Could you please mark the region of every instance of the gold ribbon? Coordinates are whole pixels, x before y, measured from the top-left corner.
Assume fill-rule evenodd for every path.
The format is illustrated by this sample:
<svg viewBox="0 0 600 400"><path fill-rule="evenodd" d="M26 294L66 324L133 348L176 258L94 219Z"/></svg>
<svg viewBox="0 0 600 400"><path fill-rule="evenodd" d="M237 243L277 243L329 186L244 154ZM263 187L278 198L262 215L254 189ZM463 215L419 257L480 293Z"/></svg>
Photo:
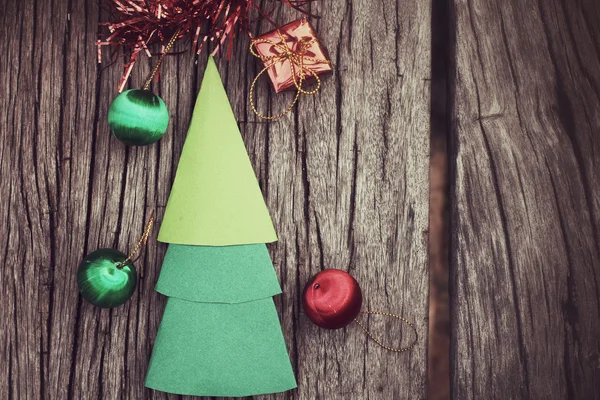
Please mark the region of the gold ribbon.
<svg viewBox="0 0 600 400"><path fill-rule="evenodd" d="M418 339L418 333L414 325L409 321L401 316L385 312L362 310L359 312L366 315L378 315L396 318L409 326L413 330L414 334L414 338L410 344L406 347L398 348L391 347L385 344L379 339L370 332L365 325L356 319L354 320L365 333L377 344L381 347L389 351L400 353L408 351L415 347L417 343Z"/></svg>
<svg viewBox="0 0 600 400"><path fill-rule="evenodd" d="M250 48L251 54L262 60L265 66L258 74L253 81L250 89L249 98L251 107L255 114L259 117L266 120L274 120L282 117L291 111L298 100L301 94L310 95L315 94L321 88L321 81L317 73L310 68L304 65L305 61L330 64L330 61L326 59L318 59L304 56L316 38L299 40L299 48L295 51L289 47L281 31L276 30L281 40L279 44L267 39L256 39L251 41ZM281 113L273 116L268 116L263 114L258 111L254 102L254 89L257 82L262 75L270 69L274 64L287 62L287 60L290 64L294 84L297 90L294 99L287 109ZM279 55L267 56L261 55L255 46L260 43L266 43L279 50ZM307 76L306 72L315 78L317 86L312 90L305 90L302 86L305 81ZM297 68L299 72L299 78L296 73Z"/></svg>
<svg viewBox="0 0 600 400"><path fill-rule="evenodd" d="M128 256L124 261L117 264L116 267L119 269L123 268L126 264L135 262L139 258L139 254L136 258L136 255L140 249L144 247L147 243L149 236L154 220L154 209L151 213L149 220L145 228L142 236L137 243L134 249L130 252Z"/></svg>

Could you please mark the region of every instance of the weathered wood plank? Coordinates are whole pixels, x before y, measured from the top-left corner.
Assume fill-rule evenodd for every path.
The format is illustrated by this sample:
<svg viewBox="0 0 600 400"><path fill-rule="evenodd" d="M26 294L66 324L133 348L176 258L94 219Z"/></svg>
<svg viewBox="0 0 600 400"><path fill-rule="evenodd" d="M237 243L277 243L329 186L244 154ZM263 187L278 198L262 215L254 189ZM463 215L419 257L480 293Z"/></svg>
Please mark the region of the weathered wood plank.
<svg viewBox="0 0 600 400"><path fill-rule="evenodd" d="M318 96L302 99L295 115L267 125L248 108L247 91L261 64L247 52L248 38L240 38L231 61L219 60L219 67L281 241L269 247L285 294L275 298L300 388L271 399L426 398L427 301L428 287L427 259L429 119L430 6L416 0L401 2L386 0L376 6L338 0L312 6L323 17L315 23L336 67L336 74L326 80ZM2 117L0 121L0 205L2 258L0 317L0 398L101 399L181 398L144 389L143 382L154 339L163 311L165 298L153 291L167 245L156 243L156 229L138 265L143 274L133 299L115 310L99 310L78 297L74 271L85 253L100 247L132 248L153 208L160 224L206 62L206 53L197 58L190 53L166 59L160 83L153 86L169 106L172 118L168 133L158 146L127 148L109 135L106 120L107 109L114 96L121 68L96 65L96 23L101 19L96 1L27 0L3 4L0 70ZM352 272L364 287L366 307L397 312L415 322L421 338L417 347L408 354L396 355L379 348L354 326L338 332L317 330L303 314L299 300L303 283L313 274L331 266ZM291 94L273 95L266 81L259 84L258 105L275 112L291 99ZM373 319L369 327L392 340L405 330L392 322ZM153 63L144 59L135 67L131 87L138 87ZM273 16L282 24L300 16L285 10ZM270 28L262 23L256 33Z"/></svg>
<svg viewBox="0 0 600 400"><path fill-rule="evenodd" d="M456 399L503 398L567 398L588 399L600 397L600 269L600 136L600 24L600 6L596 1L501 1L455 0L453 13L455 65L451 78L452 95L451 128L453 166L451 272L452 350L451 358L452 392Z"/></svg>
<svg viewBox="0 0 600 400"><path fill-rule="evenodd" d="M36 56L32 52L35 40L35 19L25 17L34 13L33 4L14 3L3 7L2 41L0 47L5 55L0 62L3 95L0 99L0 105L3 110L0 134L2 138L0 149L0 185L1 189L0 214L2 218L1 238L2 246L2 270L0 286L2 305L0 340L2 351L0 397L7 398L16 393L21 393L24 398L39 398L42 394L43 377L40 373L44 360L41 355L47 342L43 340L41 331L36 328L41 325L42 312L38 311L39 296L38 285L47 274L48 268L36 268L41 264L49 264L49 254L41 248L50 244L39 235L42 222L47 226L47 207L43 198L36 193L37 174L31 159L37 156L38 151L35 143L36 122L29 113L36 107L35 89L38 78L34 72ZM20 376L22 379L12 379L11 376ZM21 29L15 30L15 21ZM18 175L10 171L19 171Z"/></svg>
<svg viewBox="0 0 600 400"><path fill-rule="evenodd" d="M299 387L297 399L362 399L426 398L426 340L428 307L427 238L428 213L430 30L430 3L415 1L386 1L380 3L339 1L324 3L316 11L322 18L315 24L335 66L336 74L326 81L319 96L301 99L297 118L282 120L270 126L268 162L259 165L269 165L267 188L268 199L281 240L273 249L274 262L279 266L283 284L282 315L288 343L292 344ZM349 270L361 283L366 299L365 308L392 310L416 322L421 338L418 348L409 354L399 355L385 351L367 339L356 326L334 332L319 330L301 313L299 299L304 281L321 269L332 267ZM377 333L406 331L391 321L372 319L370 326ZM272 110L282 109L279 99L271 98Z"/></svg>

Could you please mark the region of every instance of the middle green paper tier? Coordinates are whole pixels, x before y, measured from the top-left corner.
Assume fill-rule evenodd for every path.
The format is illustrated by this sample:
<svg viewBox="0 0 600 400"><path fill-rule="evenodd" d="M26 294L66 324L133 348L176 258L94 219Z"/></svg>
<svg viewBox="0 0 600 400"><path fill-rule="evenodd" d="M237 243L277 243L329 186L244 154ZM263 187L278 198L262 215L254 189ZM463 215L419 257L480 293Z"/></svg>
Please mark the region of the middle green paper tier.
<svg viewBox="0 0 600 400"><path fill-rule="evenodd" d="M274 296L282 292L269 254L265 244L255 244L217 247L211 246L199 246L171 244L167 251L156 287L156 291L170 297L174 297L190 301L217 303L239 303Z"/></svg>

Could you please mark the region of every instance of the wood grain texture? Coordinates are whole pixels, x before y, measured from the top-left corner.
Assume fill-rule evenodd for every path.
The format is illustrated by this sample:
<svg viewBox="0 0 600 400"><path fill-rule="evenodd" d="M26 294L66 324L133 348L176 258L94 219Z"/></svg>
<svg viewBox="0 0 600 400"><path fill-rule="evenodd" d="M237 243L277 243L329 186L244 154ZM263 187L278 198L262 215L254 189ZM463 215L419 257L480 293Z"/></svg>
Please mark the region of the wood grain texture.
<svg viewBox="0 0 600 400"><path fill-rule="evenodd" d="M269 247L284 293L275 299L300 389L271 397L282 399L396 399L426 397L428 267L427 263L430 36L430 5L417 0L368 3L337 0L313 4L313 11L323 17L314 23L335 64L335 72L313 98L302 98L295 114L268 125L249 112L247 97L249 86L261 65L247 52L248 38L238 40L232 61L219 60L218 65L281 241ZM165 101L172 117L168 132L158 145L129 149L110 136L105 116L123 69L96 63L95 41L100 14L95 0L9 0L1 2L0 113L0 243L2 250L0 281L0 399L181 399L143 388L143 380L166 299L153 290L167 245L156 243L156 229L138 265L142 275L132 301L114 310L100 310L85 302L78 294L74 271L85 254L101 246L128 250L135 244L152 209L162 218L207 58L190 54L167 58L156 91ZM303 285L312 274L329 266L349 270L361 282L366 299L365 307L399 313L414 321L421 336L417 348L399 356L379 348L355 326L334 332L314 328L301 310L300 297ZM266 80L258 85L258 105L271 113L284 107L292 94L273 95ZM374 317L368 327L398 345L403 327ZM143 57L134 70L131 87L140 86L153 62ZM282 24L300 16L287 10L273 16ZM254 33L270 28L262 23Z"/></svg>
<svg viewBox="0 0 600 400"><path fill-rule="evenodd" d="M451 287L452 349L451 358L452 392L455 399L543 399L600 399L600 136L600 3L592 0L502 1L454 0L453 11L455 65L451 74L451 127L453 167L451 261Z"/></svg>

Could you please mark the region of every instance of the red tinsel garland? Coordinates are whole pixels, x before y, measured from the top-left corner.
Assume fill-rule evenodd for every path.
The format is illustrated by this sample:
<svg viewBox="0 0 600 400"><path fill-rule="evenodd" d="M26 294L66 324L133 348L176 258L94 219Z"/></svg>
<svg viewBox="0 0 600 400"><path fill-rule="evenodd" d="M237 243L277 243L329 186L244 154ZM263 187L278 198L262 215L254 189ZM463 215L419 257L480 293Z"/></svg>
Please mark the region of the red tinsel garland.
<svg viewBox="0 0 600 400"><path fill-rule="evenodd" d="M117 91L122 91L140 52L144 51L150 56L149 45L162 42L163 48L173 35L177 35L177 40L188 38L192 40L191 49L200 53L208 41L213 43L213 56L227 41L227 57L231 57L233 40L239 31L249 31L250 15L252 8L258 11L258 18L268 18L268 13L264 12L251 0L104 0L105 7L112 16L113 22L102 22L100 27L107 28L109 32L97 41L98 51L98 62L101 62L101 46L124 46L130 49L128 61ZM306 14L302 8L312 0L277 0Z"/></svg>

